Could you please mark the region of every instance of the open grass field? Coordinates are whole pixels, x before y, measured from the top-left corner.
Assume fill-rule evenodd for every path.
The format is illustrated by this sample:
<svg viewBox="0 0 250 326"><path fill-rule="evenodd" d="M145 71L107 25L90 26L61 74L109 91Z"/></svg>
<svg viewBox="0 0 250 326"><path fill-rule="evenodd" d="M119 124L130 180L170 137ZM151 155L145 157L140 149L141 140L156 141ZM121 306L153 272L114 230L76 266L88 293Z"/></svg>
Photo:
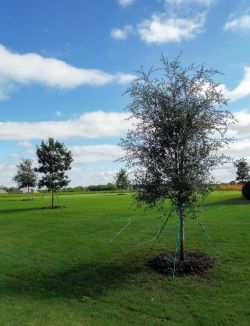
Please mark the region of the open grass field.
<svg viewBox="0 0 250 326"><path fill-rule="evenodd" d="M0 197L0 326L28 325L79 326L168 325L250 325L250 203L241 200L239 190L238 191L215 192L207 199L199 213L199 220L204 223L213 241L211 241L201 232L198 224L190 219L186 225L186 248L206 252L217 257L216 267L206 275L172 279L151 271L145 264L148 259L163 250L173 251L175 244L175 230L177 218L174 216L168 223L159 241L144 243L152 238L163 221L156 210L134 209L130 194L63 195L60 199L65 208L56 210L39 209L49 204L50 197L36 196L33 201L23 201L21 197ZM131 225L110 244L109 239L128 223L131 218Z"/></svg>

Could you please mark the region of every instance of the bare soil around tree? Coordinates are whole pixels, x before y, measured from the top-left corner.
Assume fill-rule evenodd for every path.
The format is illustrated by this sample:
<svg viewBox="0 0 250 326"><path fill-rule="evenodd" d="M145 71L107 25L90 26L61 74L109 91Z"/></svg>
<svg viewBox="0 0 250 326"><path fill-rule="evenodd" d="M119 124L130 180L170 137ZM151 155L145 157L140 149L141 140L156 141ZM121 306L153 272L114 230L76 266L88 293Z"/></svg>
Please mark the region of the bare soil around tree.
<svg viewBox="0 0 250 326"><path fill-rule="evenodd" d="M42 209L62 209L65 207L61 205L57 205L51 206L52 205L48 206L42 207Z"/></svg>
<svg viewBox="0 0 250 326"><path fill-rule="evenodd" d="M147 264L149 266L154 270L162 274L173 276L173 275L178 276L193 275L197 274L199 275L204 274L215 265L215 258L208 255L204 253L196 252L185 252L185 261L180 261L178 253L176 256L176 261L175 259L175 255L174 251L169 253L162 253L150 260ZM175 271L173 270L175 265Z"/></svg>

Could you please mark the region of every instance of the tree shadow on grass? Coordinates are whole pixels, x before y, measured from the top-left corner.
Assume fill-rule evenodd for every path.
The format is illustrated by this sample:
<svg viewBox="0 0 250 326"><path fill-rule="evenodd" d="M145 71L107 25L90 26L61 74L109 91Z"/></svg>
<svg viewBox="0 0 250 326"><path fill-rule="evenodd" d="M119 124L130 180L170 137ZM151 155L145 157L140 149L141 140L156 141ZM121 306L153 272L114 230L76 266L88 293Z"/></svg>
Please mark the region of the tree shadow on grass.
<svg viewBox="0 0 250 326"><path fill-rule="evenodd" d="M250 205L250 201L248 200L243 199L240 197L238 198L233 198L225 199L217 201L212 201L208 203L204 204L204 206L208 206L225 205Z"/></svg>
<svg viewBox="0 0 250 326"><path fill-rule="evenodd" d="M18 202L21 203L34 202L35 200L36 199L29 200L25 198L21 197L17 198L19 199L4 199L3 201L2 197L0 200L1 204L5 203L9 203L13 202L14 203Z"/></svg>
<svg viewBox="0 0 250 326"><path fill-rule="evenodd" d="M28 207L24 208L14 208L0 209L0 214L9 214L25 212L38 211L38 210L42 211L42 207Z"/></svg>
<svg viewBox="0 0 250 326"><path fill-rule="evenodd" d="M38 299L61 297L75 299L82 301L89 298L94 298L105 293L105 291L109 288L121 287L122 283L126 282L128 276L139 272L142 269L133 265L120 262L119 264L110 263L102 264L99 260L99 262L88 264L83 264L66 269L64 271L52 272L45 274L33 275L25 274L16 276L5 274L0 280L1 295L8 295L15 296L24 295L31 296Z"/></svg>

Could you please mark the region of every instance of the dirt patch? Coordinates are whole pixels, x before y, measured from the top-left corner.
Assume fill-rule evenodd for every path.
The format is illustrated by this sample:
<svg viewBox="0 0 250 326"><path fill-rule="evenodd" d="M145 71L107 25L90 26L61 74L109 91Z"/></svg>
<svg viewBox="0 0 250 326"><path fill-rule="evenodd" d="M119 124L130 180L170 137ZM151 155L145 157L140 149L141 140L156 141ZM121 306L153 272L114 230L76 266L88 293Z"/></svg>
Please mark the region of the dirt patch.
<svg viewBox="0 0 250 326"><path fill-rule="evenodd" d="M51 206L47 206L41 208L43 209L60 209L65 208L65 207L61 205L56 205L58 206L52 206L54 207Z"/></svg>
<svg viewBox="0 0 250 326"><path fill-rule="evenodd" d="M209 269L213 267L215 263L215 258L208 255L204 253L194 252L185 252L185 261L180 261L178 253L176 257L175 272L175 276L195 275L196 274L200 275L206 273ZM175 253L171 252L169 253L162 253L150 260L147 264L149 266L154 270L162 274L169 275L173 276L174 266Z"/></svg>

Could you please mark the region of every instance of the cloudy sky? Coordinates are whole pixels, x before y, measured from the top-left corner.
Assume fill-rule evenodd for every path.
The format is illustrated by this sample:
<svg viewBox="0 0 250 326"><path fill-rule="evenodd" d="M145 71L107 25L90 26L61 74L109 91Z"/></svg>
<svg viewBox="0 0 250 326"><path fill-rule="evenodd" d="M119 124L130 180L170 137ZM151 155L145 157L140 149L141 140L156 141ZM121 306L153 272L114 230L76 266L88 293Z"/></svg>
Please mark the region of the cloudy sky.
<svg viewBox="0 0 250 326"><path fill-rule="evenodd" d="M235 114L239 122L229 131L235 138L235 142L226 152L236 158L245 157L250 161L250 0L75 0L71 1L67 0L0 0L0 184L11 185L16 165L22 156L34 158L35 145L50 136L60 139L73 151L75 161L70 175L73 185L84 185L110 182L121 164L114 161L123 154L118 145L120 137L125 133L129 126L124 110L130 99L122 95L135 75L135 71L142 65L147 69L158 65L161 53L172 59L183 50L182 60L183 64L202 63L216 68L224 73L220 81L225 94L230 100L228 108ZM215 170L216 179L222 181L234 180L234 170L232 165Z"/></svg>

